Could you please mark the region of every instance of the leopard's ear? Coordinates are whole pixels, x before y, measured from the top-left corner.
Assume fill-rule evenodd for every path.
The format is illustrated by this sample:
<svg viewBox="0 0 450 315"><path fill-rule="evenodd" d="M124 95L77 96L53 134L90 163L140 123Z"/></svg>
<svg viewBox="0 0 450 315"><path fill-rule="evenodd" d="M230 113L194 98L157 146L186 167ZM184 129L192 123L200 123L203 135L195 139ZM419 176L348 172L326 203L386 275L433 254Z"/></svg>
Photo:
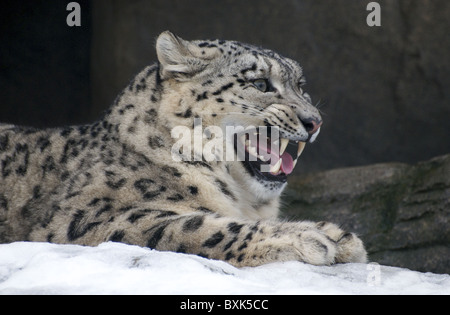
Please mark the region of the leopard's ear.
<svg viewBox="0 0 450 315"><path fill-rule="evenodd" d="M156 50L158 59L161 65L161 74L163 78L168 78L173 77L179 79L186 79L204 70L208 64L208 60L210 60L213 54L210 53L202 55L198 46L188 41L186 41L168 31L165 31L158 36L156 43Z"/></svg>

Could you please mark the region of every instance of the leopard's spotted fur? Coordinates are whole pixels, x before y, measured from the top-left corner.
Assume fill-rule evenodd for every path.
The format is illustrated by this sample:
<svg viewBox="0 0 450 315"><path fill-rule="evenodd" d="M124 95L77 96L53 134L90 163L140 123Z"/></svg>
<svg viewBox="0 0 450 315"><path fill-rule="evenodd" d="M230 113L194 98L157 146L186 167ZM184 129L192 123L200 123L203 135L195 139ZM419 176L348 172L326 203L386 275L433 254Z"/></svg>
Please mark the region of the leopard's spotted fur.
<svg viewBox="0 0 450 315"><path fill-rule="evenodd" d="M240 161L207 161L199 159L177 162L172 158L171 150L176 140L170 135L174 127L183 126L192 129L194 118L201 118L203 127L237 125L278 126L282 137L292 141L311 142L315 137L322 118L307 94L302 91L303 72L297 63L274 52L232 41L185 41L169 32L163 32L155 43L159 61L140 72L122 92L102 119L90 125L41 130L0 124L0 243L25 240L94 245L107 241L123 242L162 250L189 253L227 261L236 266L254 266L276 261L296 260L319 265L340 262L366 262L366 253L360 239L330 223L284 222L277 220L279 196L285 185L285 180L268 179L252 172ZM193 148L193 155L200 154Z"/></svg>

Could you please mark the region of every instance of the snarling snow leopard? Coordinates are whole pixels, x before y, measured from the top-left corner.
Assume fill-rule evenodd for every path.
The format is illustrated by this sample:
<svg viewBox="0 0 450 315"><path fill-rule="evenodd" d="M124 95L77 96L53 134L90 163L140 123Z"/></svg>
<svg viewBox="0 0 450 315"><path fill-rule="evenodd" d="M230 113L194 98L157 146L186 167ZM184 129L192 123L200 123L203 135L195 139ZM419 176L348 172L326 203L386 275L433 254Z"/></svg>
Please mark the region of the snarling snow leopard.
<svg viewBox="0 0 450 315"><path fill-rule="evenodd" d="M213 259L224 260L236 266L256 266L270 262L294 260L317 265L366 261L366 252L362 242L355 234L344 232L334 224L325 222L288 222L277 219L279 208L279 197L306 143L314 141L322 124L320 113L303 90L304 76L298 63L269 50L233 41L214 40L186 41L169 32L163 32L156 40L157 63L144 68L119 95L104 117L93 124L41 130L4 124L0 125L0 242L31 241L76 244L92 246L108 241L128 243L158 250L194 254ZM204 156L210 139L222 139L227 150L225 158L208 159ZM185 142L175 130L192 131ZM243 127L245 131L230 133L229 127ZM243 148L243 158L237 159L238 147ZM271 137L276 128L279 136L275 141ZM186 143L198 136L197 144ZM222 138L218 136L217 128L223 130ZM264 128L268 137L261 137Z"/></svg>

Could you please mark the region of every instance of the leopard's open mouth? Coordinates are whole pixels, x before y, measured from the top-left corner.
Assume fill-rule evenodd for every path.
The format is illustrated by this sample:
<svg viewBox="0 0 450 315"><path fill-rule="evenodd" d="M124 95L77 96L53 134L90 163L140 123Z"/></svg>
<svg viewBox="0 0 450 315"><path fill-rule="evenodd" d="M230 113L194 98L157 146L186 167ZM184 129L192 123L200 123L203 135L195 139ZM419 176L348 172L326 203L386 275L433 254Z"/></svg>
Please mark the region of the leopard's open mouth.
<svg viewBox="0 0 450 315"><path fill-rule="evenodd" d="M268 181L287 182L287 175L292 173L297 163L298 159L305 147L306 143L299 141L294 141L284 138L276 138L272 139L270 131L261 133L259 129L253 132L248 132L240 134L236 134L234 144L238 157L250 174L261 179Z"/></svg>

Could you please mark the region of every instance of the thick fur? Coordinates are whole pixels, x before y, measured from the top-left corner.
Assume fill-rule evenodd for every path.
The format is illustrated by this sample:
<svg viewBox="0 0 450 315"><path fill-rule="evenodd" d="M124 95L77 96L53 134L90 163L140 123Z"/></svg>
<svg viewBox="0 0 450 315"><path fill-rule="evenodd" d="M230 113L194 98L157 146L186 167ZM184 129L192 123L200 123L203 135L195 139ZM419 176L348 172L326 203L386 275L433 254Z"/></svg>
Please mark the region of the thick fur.
<svg viewBox="0 0 450 315"><path fill-rule="evenodd" d="M35 241L89 245L93 246L106 241L124 242L166 251L184 252L227 261L236 266L254 266L277 261L296 260L318 265L327 265L339 262L366 262L366 253L360 239L330 223L296 222L282 222L277 219L280 194L286 184L258 179L250 174L240 161L208 161L201 159L177 162L172 158L171 149L176 141L171 133L175 126L185 126L192 130L194 118L202 118L202 128L210 126L279 126L282 137L297 141L312 141L302 121L322 119L301 86L304 82L302 70L298 64L271 51L232 41L185 41L169 32L163 32L155 43L159 61L140 72L122 92L102 119L90 125L41 130L0 124L0 242ZM253 79L269 78L275 90L264 93L252 86ZM192 156L203 156L194 146Z"/></svg>

